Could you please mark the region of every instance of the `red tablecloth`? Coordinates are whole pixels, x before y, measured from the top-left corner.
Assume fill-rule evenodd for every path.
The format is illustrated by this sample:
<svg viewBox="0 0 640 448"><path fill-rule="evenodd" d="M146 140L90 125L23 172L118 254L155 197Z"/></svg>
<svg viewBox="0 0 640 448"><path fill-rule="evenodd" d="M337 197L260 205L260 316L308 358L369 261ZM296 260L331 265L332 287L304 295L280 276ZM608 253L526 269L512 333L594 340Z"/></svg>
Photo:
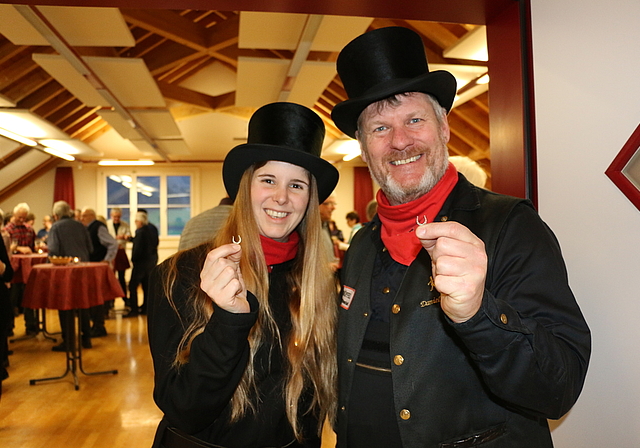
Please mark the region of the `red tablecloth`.
<svg viewBox="0 0 640 448"><path fill-rule="evenodd" d="M24 292L23 305L28 308L37 309L43 308L63 310L84 309L101 304L108 300L125 296L109 264L101 262L87 262L85 263L74 263L64 266L57 266L50 264L44 264L33 266Z"/></svg>
<svg viewBox="0 0 640 448"><path fill-rule="evenodd" d="M12 283L24 283L26 284L33 266L39 264L46 263L48 259L48 254L41 254L35 253L33 254L12 254L10 258L11 263L14 273L12 280Z"/></svg>

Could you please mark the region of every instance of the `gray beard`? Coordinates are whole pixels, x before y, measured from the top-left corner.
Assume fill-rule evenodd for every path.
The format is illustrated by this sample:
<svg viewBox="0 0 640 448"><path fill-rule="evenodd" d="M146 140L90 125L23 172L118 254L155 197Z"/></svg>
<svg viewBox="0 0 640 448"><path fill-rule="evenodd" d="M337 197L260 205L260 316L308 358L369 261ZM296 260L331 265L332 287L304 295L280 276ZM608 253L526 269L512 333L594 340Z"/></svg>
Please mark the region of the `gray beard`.
<svg viewBox="0 0 640 448"><path fill-rule="evenodd" d="M443 157L442 166L430 166L424 173L419 183L414 187L409 189L405 186L398 182L389 175L385 173L376 174L369 166L369 171L372 178L377 182L389 201L390 205L397 205L407 203L419 198L430 191L439 181L443 176L446 171L449 162L447 157Z"/></svg>

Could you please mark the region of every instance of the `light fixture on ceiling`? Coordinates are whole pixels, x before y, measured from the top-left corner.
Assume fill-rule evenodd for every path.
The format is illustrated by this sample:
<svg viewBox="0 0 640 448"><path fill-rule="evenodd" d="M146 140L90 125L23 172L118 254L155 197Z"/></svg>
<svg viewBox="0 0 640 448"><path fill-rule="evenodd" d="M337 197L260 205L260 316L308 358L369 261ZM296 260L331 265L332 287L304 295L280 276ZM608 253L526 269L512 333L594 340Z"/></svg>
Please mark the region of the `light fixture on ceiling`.
<svg viewBox="0 0 640 448"><path fill-rule="evenodd" d="M478 26L464 36L453 45L443 51L443 56L447 58L463 59L481 61L488 61L488 55L486 33L486 26Z"/></svg>
<svg viewBox="0 0 640 448"><path fill-rule="evenodd" d="M360 147L358 141L353 139L340 139L336 140L327 148L325 153L330 154L336 154L343 155L342 160L344 161L348 161L352 160L361 155Z"/></svg>
<svg viewBox="0 0 640 448"><path fill-rule="evenodd" d="M41 150L49 154L63 159L67 161L74 161L75 159L76 158L71 155L67 154L54 148L44 146Z"/></svg>
<svg viewBox="0 0 640 448"><path fill-rule="evenodd" d="M149 166L154 165L155 162L152 160L102 160L98 162L98 165L103 166Z"/></svg>
<svg viewBox="0 0 640 448"><path fill-rule="evenodd" d="M38 145L37 141L32 140L0 127L0 136L2 136L9 139L28 146L34 147Z"/></svg>

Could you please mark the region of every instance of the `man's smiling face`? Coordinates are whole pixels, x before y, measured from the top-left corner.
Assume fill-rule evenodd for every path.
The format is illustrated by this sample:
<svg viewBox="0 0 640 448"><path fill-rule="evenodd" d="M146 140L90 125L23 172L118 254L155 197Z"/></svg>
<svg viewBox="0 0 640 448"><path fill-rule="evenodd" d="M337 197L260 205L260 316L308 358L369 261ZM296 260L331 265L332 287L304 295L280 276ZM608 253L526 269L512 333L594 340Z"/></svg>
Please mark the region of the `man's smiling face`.
<svg viewBox="0 0 640 448"><path fill-rule="evenodd" d="M427 193L440 179L444 174L448 165L448 151L446 145L450 136L448 123L444 114L439 119L431 103L425 94L415 92L407 95L397 95L397 104L371 104L363 111L357 136L362 148L362 158L368 164L372 177L377 181L392 205L409 202Z"/></svg>

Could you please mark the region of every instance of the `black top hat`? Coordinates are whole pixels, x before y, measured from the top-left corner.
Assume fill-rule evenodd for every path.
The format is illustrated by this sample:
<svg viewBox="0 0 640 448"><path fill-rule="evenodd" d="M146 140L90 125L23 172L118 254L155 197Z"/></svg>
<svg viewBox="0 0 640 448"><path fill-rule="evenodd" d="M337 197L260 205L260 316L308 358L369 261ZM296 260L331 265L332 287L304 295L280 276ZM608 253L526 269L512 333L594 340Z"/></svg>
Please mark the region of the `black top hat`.
<svg viewBox="0 0 640 448"><path fill-rule="evenodd" d="M320 157L325 133L324 123L316 113L306 107L294 103L278 102L262 106L252 116L249 122L247 143L235 147L227 155L223 164L223 182L231 199L235 201L241 178L245 170L257 162L276 161L287 162L304 168L314 175L317 183L320 203L329 196L337 184L339 175L337 169L331 164Z"/></svg>
<svg viewBox="0 0 640 448"><path fill-rule="evenodd" d="M363 110L370 104L397 94L407 92L421 92L433 95L448 112L451 108L457 88L455 77L447 71L439 71L429 72L424 46L421 37L411 29L400 27L388 27L371 31L357 37L344 47L337 60L337 70L349 98L335 106L332 112L332 118L336 125L346 134L354 138L357 127L357 120Z"/></svg>

